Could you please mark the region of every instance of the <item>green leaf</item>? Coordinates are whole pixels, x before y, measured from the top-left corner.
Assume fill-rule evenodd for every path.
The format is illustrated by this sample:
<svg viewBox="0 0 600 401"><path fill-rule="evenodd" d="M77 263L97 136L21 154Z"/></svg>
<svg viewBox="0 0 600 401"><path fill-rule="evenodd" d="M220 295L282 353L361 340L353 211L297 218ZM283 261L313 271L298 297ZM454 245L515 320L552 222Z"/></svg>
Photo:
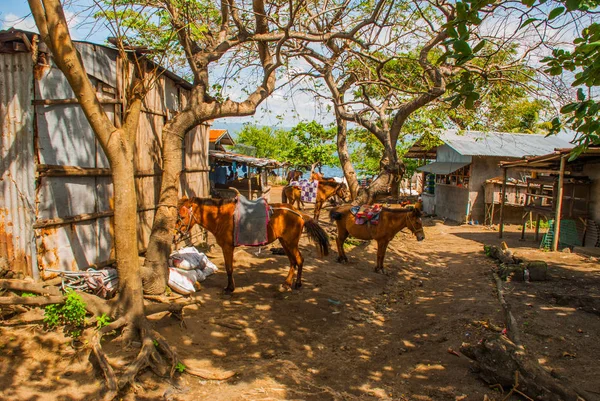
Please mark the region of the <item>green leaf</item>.
<svg viewBox="0 0 600 401"><path fill-rule="evenodd" d="M562 14L565 10L565 7L560 6L555 8L549 13L548 18L548 20L552 20L556 18Z"/></svg>
<svg viewBox="0 0 600 401"><path fill-rule="evenodd" d="M522 4L523 4L529 7L532 7L536 0L522 0Z"/></svg>
<svg viewBox="0 0 600 401"><path fill-rule="evenodd" d="M455 51L464 55L468 55L471 54L471 49L469 45L466 41L462 40L458 40L453 42L453 47Z"/></svg>
<svg viewBox="0 0 600 401"><path fill-rule="evenodd" d="M561 108L560 112L563 114L567 114L575 111L579 107L579 103L569 103Z"/></svg>
<svg viewBox="0 0 600 401"><path fill-rule="evenodd" d="M577 91L577 100L582 101L586 100L585 99L585 95L582 88L579 88Z"/></svg>
<svg viewBox="0 0 600 401"><path fill-rule="evenodd" d="M529 18L521 24L521 26L517 29L521 29L534 22L539 20L536 18Z"/></svg>
<svg viewBox="0 0 600 401"><path fill-rule="evenodd" d="M486 40L483 40L477 44L472 50L473 53L477 53L479 51L485 46L486 42Z"/></svg>
<svg viewBox="0 0 600 401"><path fill-rule="evenodd" d="M567 7L567 10L571 11L579 9L580 5L580 0L567 0L565 3Z"/></svg>

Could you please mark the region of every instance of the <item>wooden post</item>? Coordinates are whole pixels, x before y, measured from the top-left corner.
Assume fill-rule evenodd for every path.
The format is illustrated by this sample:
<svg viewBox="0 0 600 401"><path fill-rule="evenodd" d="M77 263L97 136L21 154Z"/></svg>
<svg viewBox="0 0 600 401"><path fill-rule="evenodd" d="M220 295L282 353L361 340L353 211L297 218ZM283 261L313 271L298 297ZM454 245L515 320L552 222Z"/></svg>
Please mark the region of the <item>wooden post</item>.
<svg viewBox="0 0 600 401"><path fill-rule="evenodd" d="M554 234L552 248L553 251L557 251L559 242L560 232L560 227L562 211L562 201L563 195L564 177L565 163L567 155L562 155L560 162L560 166L558 187L557 194L555 209L555 215Z"/></svg>
<svg viewBox="0 0 600 401"><path fill-rule="evenodd" d="M507 171L507 167L503 168L503 179L501 197L500 207L499 228L499 238L503 238L504 224L504 209L506 193Z"/></svg>
<svg viewBox="0 0 600 401"><path fill-rule="evenodd" d="M536 219L535 236L535 241L537 242L539 239L539 232L541 215L538 213L536 213Z"/></svg>
<svg viewBox="0 0 600 401"><path fill-rule="evenodd" d="M252 191L251 178L250 167L248 164L247 168L248 186L248 199L251 200L252 200Z"/></svg>

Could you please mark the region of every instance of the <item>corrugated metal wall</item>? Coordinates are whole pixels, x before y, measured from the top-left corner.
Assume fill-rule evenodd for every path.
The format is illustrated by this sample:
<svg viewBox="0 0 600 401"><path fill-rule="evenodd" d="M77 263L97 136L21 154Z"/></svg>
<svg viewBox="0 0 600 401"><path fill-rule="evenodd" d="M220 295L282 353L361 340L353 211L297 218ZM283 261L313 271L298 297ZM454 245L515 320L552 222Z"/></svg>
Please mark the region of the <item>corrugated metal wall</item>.
<svg viewBox="0 0 600 401"><path fill-rule="evenodd" d="M23 260L21 270L35 276L38 270L50 269L73 270L84 269L91 265L101 266L114 259L112 235L112 215L113 191L108 162L78 104L64 101L75 97L65 77L55 66L48 67L39 79L33 80L31 53L0 54L7 61L2 63L2 70L20 68L19 74L13 74L10 83L2 76L2 117L2 140L3 178L0 185L5 201L0 199L0 256L9 255L11 265L18 266L16 259ZM161 130L168 118L181 109L187 92L164 75L146 97L137 136L137 150L135 160L139 218L139 250L146 249L159 196L161 172ZM106 100L105 109L112 121L120 118L124 76L116 51L105 47L86 43L77 43L78 48L89 76L99 95ZM186 138L185 170L182 176L182 192L190 196L208 196L208 139L207 126L194 129ZM15 218L22 232L15 236ZM5 107L14 108L13 114L4 111ZM17 181L19 188L11 184L11 179ZM28 59L28 71L22 67ZM24 198L31 204L28 210Z"/></svg>
<svg viewBox="0 0 600 401"><path fill-rule="evenodd" d="M0 267L10 266L14 270L30 275L36 275L34 245L34 236L32 226L35 212L34 191L33 125L31 106L33 74L33 63L30 53L19 53L15 54L0 54L0 124L1 128L0 147Z"/></svg>

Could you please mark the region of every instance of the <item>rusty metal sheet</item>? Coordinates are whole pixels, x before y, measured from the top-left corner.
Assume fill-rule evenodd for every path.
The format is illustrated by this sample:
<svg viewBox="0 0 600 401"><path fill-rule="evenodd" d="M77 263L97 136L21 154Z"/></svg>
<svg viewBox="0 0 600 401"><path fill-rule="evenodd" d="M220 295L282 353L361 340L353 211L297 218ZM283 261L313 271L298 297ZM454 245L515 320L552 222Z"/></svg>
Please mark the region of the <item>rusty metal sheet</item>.
<svg viewBox="0 0 600 401"><path fill-rule="evenodd" d="M92 264L103 262L102 255L98 250L98 221L87 221L79 223L60 226L37 229L37 238L38 262L41 270L48 269L54 269L74 271L84 269Z"/></svg>
<svg viewBox="0 0 600 401"><path fill-rule="evenodd" d="M35 209L34 194L34 183L35 179L33 141L33 112L31 105L33 94L33 67L31 55L27 53L17 53L15 54L0 54L0 174L0 267L8 267L37 278L38 272L35 257L35 247L33 227Z"/></svg>

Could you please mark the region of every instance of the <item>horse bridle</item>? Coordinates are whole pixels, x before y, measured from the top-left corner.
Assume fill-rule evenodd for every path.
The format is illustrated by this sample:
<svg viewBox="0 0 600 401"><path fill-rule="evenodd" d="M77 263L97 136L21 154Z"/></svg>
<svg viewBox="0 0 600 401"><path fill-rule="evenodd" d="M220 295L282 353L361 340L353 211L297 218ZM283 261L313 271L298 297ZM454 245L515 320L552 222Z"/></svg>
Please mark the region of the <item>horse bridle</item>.
<svg viewBox="0 0 600 401"><path fill-rule="evenodd" d="M424 229L422 227L419 229L415 231L415 225L411 220L407 218L409 220L411 227L410 227L413 234L415 235L420 232L424 234Z"/></svg>
<svg viewBox="0 0 600 401"><path fill-rule="evenodd" d="M182 207L186 209L187 209L189 213L191 216L189 219L187 226L183 232L180 228L176 228L176 233L177 235L182 237L182 239L184 235L188 235L190 232L191 226L193 225L194 221L199 224L200 222L196 219L192 206L188 207ZM179 209L176 224L178 227L182 219ZM175 241L175 236L174 238L174 243Z"/></svg>

